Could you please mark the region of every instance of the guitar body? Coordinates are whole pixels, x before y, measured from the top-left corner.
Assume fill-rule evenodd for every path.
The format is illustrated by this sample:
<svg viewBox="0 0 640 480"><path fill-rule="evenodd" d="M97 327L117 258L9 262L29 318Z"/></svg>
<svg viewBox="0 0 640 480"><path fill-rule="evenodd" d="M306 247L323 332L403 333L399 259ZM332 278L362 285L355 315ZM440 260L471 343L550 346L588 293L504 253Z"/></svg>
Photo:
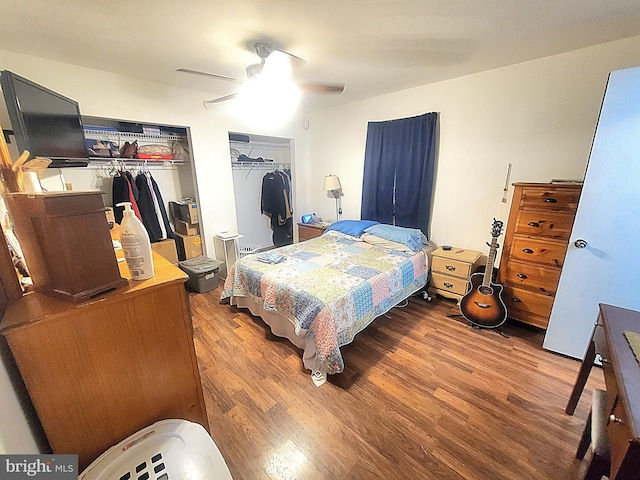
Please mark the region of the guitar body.
<svg viewBox="0 0 640 480"><path fill-rule="evenodd" d="M498 284L490 283L489 286L483 285L484 273L475 273L471 275L467 293L460 301L460 310L464 318L472 324L482 328L495 328L500 326L507 320L507 310L502 298L503 287Z"/></svg>

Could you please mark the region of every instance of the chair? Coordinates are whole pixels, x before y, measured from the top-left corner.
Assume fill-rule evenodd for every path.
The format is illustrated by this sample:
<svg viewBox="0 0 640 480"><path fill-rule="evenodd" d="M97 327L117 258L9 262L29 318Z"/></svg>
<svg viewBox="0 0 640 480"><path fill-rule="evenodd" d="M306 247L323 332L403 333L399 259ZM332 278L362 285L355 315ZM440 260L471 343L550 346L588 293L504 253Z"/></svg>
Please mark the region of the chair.
<svg viewBox="0 0 640 480"><path fill-rule="evenodd" d="M591 444L592 454L585 473L584 480L600 480L603 475L609 476L611 467L610 452L610 447L607 432L607 423L609 415L607 407L607 395L606 391L597 389L593 391L592 400L592 405L582 437L576 453L576 458L582 460Z"/></svg>

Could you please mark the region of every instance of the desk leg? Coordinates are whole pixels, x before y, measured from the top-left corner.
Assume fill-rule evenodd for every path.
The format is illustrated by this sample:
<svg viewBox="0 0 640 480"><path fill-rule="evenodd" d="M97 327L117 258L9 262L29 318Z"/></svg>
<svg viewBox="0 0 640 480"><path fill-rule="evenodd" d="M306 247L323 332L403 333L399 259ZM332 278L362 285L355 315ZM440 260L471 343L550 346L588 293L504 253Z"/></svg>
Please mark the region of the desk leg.
<svg viewBox="0 0 640 480"><path fill-rule="evenodd" d="M595 344L592 337L584 358L569 400L565 412L570 415L573 415L589 375L594 363L596 354L595 349Z"/></svg>

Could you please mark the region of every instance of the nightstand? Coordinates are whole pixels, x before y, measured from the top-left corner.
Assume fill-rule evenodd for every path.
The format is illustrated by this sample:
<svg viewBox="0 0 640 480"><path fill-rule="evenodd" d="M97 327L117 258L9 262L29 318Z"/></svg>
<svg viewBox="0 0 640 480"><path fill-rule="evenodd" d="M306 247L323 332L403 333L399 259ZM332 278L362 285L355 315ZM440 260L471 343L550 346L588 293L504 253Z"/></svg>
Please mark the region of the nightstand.
<svg viewBox="0 0 640 480"><path fill-rule="evenodd" d="M320 223L310 223L306 224L298 222L298 232L299 242L307 240L321 236L328 226L328 224Z"/></svg>
<svg viewBox="0 0 640 480"><path fill-rule="evenodd" d="M470 275L476 271L482 256L481 252L454 247L449 250L444 250L441 246L433 251L431 261L431 282L428 290L430 295L437 294L449 298L455 299L459 301L466 293Z"/></svg>

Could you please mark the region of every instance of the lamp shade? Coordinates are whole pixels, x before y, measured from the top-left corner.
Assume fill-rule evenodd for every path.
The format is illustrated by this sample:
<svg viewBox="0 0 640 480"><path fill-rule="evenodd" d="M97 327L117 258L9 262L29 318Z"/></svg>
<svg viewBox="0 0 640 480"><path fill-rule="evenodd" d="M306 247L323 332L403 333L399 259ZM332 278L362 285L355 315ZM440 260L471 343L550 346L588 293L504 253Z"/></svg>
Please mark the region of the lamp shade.
<svg viewBox="0 0 640 480"><path fill-rule="evenodd" d="M333 175L329 175L324 177L324 182L323 189L326 191L341 190L341 184L339 179L338 176Z"/></svg>

